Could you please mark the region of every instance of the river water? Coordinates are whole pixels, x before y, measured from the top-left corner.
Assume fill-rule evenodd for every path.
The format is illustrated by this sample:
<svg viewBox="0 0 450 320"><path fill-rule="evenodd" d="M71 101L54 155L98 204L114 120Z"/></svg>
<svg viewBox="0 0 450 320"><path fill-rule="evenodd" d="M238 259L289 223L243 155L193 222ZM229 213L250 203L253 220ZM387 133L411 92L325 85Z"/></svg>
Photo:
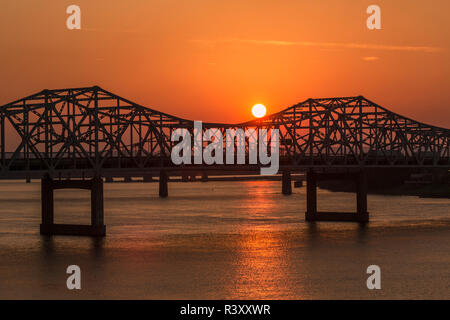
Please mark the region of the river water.
<svg viewBox="0 0 450 320"><path fill-rule="evenodd" d="M218 299L399 299L450 299L450 199L426 199L410 196L369 195L368 200L371 221L365 228L353 223L335 223L325 222L310 224L304 222L305 202L305 188L296 188L291 196L282 196L280 182L269 181L169 183L169 198L159 199L157 183L105 183L105 220L107 235L105 239L65 236L44 237L39 235L40 213L40 184L37 180L29 184L19 181L0 181L0 298L5 299ZM55 223L89 223L89 192L82 190L57 190L55 194ZM325 211L353 211L356 205L355 194L329 191L318 189L318 209ZM66 286L66 267L77 264L81 269L81 290L68 290ZM366 285L368 265L378 265L381 269L381 290L368 290Z"/></svg>

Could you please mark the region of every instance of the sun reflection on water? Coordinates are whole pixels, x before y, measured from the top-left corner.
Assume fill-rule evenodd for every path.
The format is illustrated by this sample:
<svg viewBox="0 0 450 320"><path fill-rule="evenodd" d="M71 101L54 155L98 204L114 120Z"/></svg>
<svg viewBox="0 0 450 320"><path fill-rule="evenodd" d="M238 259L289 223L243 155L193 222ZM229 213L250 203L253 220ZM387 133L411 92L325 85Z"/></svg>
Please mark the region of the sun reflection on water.
<svg viewBox="0 0 450 320"><path fill-rule="evenodd" d="M239 299L279 299L283 297L288 298L294 296L294 288L290 285L296 281L295 295L297 299L300 286L297 279L292 278L287 271L290 263L288 255L289 246L286 244L289 240L278 224L274 223L256 223L242 225L236 231L240 236L235 244L236 252L236 258L233 264L234 270L234 276L226 289L226 298ZM251 181L246 183L251 196L241 205L254 208L248 211L252 215L248 218L256 217L261 218L271 218L273 212L276 208L276 197L271 196L264 182Z"/></svg>

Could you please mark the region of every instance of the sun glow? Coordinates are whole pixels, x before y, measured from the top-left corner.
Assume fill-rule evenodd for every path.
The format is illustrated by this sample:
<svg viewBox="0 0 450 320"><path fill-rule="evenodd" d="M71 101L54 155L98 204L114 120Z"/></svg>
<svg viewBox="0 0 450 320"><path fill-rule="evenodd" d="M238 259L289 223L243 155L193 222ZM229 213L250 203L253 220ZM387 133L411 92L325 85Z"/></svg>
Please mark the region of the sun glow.
<svg viewBox="0 0 450 320"><path fill-rule="evenodd" d="M264 116L265 116L266 112L266 107L264 105L260 104L255 104L252 108L252 113L256 118L260 118Z"/></svg>

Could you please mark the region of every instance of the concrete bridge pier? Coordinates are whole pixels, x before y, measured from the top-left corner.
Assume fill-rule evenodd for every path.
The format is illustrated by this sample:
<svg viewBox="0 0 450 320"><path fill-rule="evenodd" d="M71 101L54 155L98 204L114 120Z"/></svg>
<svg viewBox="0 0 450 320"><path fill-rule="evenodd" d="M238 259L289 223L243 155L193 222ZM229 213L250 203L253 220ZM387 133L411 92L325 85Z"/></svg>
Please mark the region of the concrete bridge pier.
<svg viewBox="0 0 450 320"><path fill-rule="evenodd" d="M311 169L307 174L307 184L306 188L307 206L307 210L305 218L306 221L313 221L316 216L317 212L317 180L315 172Z"/></svg>
<svg viewBox="0 0 450 320"><path fill-rule="evenodd" d="M291 195L292 193L292 189L291 172L289 171L283 171L282 174L282 194L285 195Z"/></svg>
<svg viewBox="0 0 450 320"><path fill-rule="evenodd" d="M95 177L91 179L91 225L100 230L103 228L103 237L105 234L106 228L104 225L104 216L103 185L103 179L100 177Z"/></svg>
<svg viewBox="0 0 450 320"><path fill-rule="evenodd" d="M160 171L159 184L159 196L163 198L167 197L168 195L168 176L167 171L163 170Z"/></svg>
<svg viewBox="0 0 450 320"><path fill-rule="evenodd" d="M43 235L69 235L92 236L106 236L106 227L104 223L103 196L103 179L100 177L95 177L89 180L54 180L48 175L41 179L41 204L42 222L40 226L40 233ZM54 224L54 190L67 188L82 189L87 189L91 191L91 225Z"/></svg>
<svg viewBox="0 0 450 320"><path fill-rule="evenodd" d="M366 173L363 171L357 175L356 180L356 186L357 208L357 212L356 214L361 216L364 218L362 218L364 222L368 222L369 218L368 212L367 209L367 191L368 187L367 182L367 177Z"/></svg>
<svg viewBox="0 0 450 320"><path fill-rule="evenodd" d="M367 177L365 172L361 171L357 173L318 173L311 170L307 172L307 210L305 214L305 220L310 222L317 221L344 221L365 223L369 221L369 214L367 211ZM344 179L350 179L354 181L356 185L356 212L317 212L317 179L329 180Z"/></svg>

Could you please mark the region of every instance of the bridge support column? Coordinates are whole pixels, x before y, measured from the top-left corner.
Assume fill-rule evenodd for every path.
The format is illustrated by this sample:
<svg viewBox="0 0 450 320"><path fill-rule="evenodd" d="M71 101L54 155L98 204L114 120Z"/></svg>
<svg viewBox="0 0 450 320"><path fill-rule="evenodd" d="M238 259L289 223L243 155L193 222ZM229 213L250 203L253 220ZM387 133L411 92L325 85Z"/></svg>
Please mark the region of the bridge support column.
<svg viewBox="0 0 450 320"><path fill-rule="evenodd" d="M292 190L291 175L290 171L283 171L282 174L282 194L285 195L290 195L292 194Z"/></svg>
<svg viewBox="0 0 450 320"><path fill-rule="evenodd" d="M92 236L105 236L106 232L106 226L104 225L103 196L103 181L101 177L95 177L90 180L58 180L54 181L48 175L41 180L41 190L42 222L40 226L40 233L44 235L69 235ZM66 188L87 189L91 191L91 225L54 224L54 190L59 189L68 189Z"/></svg>
<svg viewBox="0 0 450 320"><path fill-rule="evenodd" d="M166 171L165 170L161 170L160 172L159 183L159 196L164 198L168 196L168 175Z"/></svg>
<svg viewBox="0 0 450 320"><path fill-rule="evenodd" d="M94 177L91 181L91 225L93 229L97 229L100 231L105 228L104 223L104 209L103 204L104 206L103 195L103 179L100 177ZM103 236L105 232L104 230Z"/></svg>
<svg viewBox="0 0 450 320"><path fill-rule="evenodd" d="M369 215L367 211L367 180L366 173L362 171L358 173L317 173L311 170L307 174L307 210L305 214L305 220L310 222L317 221L344 221L365 223L369 221ZM317 180L320 179L328 180L335 179L340 179L352 179L356 184L356 212L317 212Z"/></svg>
<svg viewBox="0 0 450 320"><path fill-rule="evenodd" d="M315 221L313 220L317 213L317 182L315 173L312 170L307 173L307 190L306 194L307 198L307 204L306 221Z"/></svg>
<svg viewBox="0 0 450 320"><path fill-rule="evenodd" d="M367 201L367 177L366 173L363 171L357 175L356 180L357 206L357 214L363 217L367 217L366 218L368 222Z"/></svg>
<svg viewBox="0 0 450 320"><path fill-rule="evenodd" d="M45 235L45 231L52 228L50 227L54 225L54 200L53 181L47 174L41 181L41 207L42 223L40 227L40 233Z"/></svg>

